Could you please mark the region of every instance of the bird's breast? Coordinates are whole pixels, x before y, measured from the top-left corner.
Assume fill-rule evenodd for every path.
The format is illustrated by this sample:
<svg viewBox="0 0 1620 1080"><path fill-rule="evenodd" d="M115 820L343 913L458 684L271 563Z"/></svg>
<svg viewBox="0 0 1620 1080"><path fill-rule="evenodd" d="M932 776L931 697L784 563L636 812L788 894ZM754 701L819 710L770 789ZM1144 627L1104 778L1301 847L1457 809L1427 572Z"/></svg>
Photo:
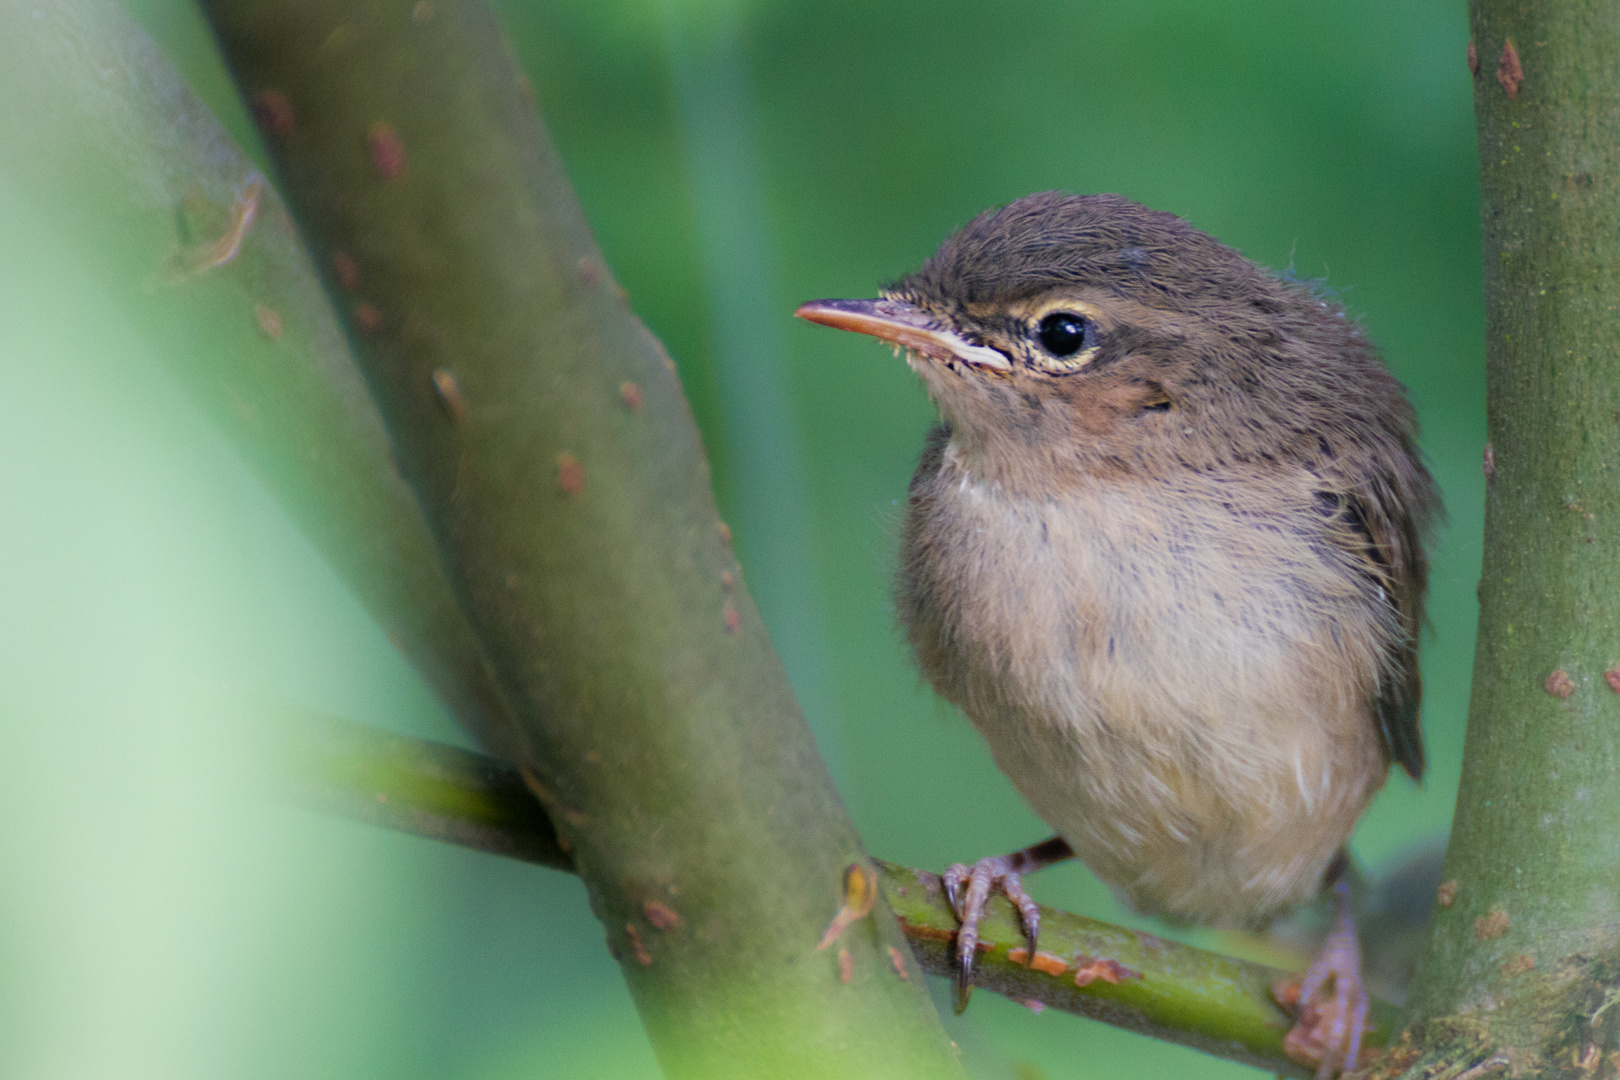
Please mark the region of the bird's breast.
<svg viewBox="0 0 1620 1080"><path fill-rule="evenodd" d="M1321 874L1387 771L1371 710L1388 635L1399 632L1376 593L1324 539L1309 477L1190 477L1149 481L1099 479L1039 498L1013 497L979 479L948 446L926 456L913 484L904 533L897 602L920 665L941 694L961 707L984 735L1000 768L1091 868L1140 910L1214 924L1253 924L1315 893Z"/></svg>

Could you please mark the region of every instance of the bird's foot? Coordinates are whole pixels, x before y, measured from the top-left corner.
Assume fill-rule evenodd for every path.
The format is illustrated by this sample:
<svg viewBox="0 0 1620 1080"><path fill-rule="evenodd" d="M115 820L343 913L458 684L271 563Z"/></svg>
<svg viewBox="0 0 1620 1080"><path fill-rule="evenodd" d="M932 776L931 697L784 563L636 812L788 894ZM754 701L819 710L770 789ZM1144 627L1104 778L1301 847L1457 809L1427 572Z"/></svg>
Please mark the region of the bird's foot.
<svg viewBox="0 0 1620 1080"><path fill-rule="evenodd" d="M1023 928L1030 942L1030 956L1035 954L1039 923L1039 908L1022 888L1022 871L1015 862L1020 854L985 858L971 865L959 863L948 867L943 876L946 893L959 922L956 946L955 1010L959 1015L965 1008L971 995L973 963L979 936L979 925L992 892L999 887L1020 912Z"/></svg>
<svg viewBox="0 0 1620 1080"><path fill-rule="evenodd" d="M959 922L956 949L954 1008L958 1015L965 1009L972 991L972 971L979 935L979 927L987 902L995 889L999 888L1020 912L1022 926L1029 941L1029 956L1035 957L1040 917L1038 904L1022 889L1022 877L1053 863L1071 857L1074 852L1062 838L1056 837L1009 855L985 858L971 865L960 863L951 865L942 876L948 899Z"/></svg>
<svg viewBox="0 0 1620 1080"><path fill-rule="evenodd" d="M1297 1004L1296 1022L1283 1041L1285 1052L1295 1061L1316 1067L1316 1080L1325 1080L1356 1069L1370 1003L1362 983L1360 971L1360 949L1350 905L1348 887L1342 884L1336 887L1338 911L1335 927L1300 981L1278 988L1275 995L1284 1006ZM1331 993L1324 993L1331 982Z"/></svg>

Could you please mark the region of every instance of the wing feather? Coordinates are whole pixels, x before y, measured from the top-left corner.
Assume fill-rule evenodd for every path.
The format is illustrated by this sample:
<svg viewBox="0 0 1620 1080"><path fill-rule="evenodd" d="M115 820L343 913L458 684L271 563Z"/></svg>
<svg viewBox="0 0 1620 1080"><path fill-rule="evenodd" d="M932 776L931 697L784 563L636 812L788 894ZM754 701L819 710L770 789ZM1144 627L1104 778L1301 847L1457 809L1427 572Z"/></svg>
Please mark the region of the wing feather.
<svg viewBox="0 0 1620 1080"><path fill-rule="evenodd" d="M1322 492L1319 497L1336 526L1328 531L1333 540L1355 560L1394 611L1399 632L1390 635L1372 712L1387 754L1415 780L1420 780L1426 767L1419 712L1422 687L1417 651L1423 616L1428 570L1422 534L1438 503L1429 475L1419 465L1409 477L1379 477L1359 490ZM1411 490L1402 493L1397 486L1403 479Z"/></svg>

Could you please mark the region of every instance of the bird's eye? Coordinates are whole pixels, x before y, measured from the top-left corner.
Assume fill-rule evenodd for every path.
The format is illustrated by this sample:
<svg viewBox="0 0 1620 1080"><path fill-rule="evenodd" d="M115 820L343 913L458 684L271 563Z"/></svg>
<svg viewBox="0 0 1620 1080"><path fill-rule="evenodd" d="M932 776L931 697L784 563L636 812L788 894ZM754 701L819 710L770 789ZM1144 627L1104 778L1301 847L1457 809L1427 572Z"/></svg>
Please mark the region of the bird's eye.
<svg viewBox="0 0 1620 1080"><path fill-rule="evenodd" d="M1058 311L1049 314L1042 318L1036 329L1036 335L1041 345L1047 352L1056 357L1069 357L1088 345L1088 338L1092 337L1090 321L1076 312Z"/></svg>

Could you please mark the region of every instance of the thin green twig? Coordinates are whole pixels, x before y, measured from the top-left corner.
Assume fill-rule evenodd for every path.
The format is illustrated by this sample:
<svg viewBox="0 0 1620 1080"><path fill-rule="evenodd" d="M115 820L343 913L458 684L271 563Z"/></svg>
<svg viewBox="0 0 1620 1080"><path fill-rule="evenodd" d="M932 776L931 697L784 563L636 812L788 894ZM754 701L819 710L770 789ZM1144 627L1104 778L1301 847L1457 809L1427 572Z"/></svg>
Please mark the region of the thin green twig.
<svg viewBox="0 0 1620 1080"><path fill-rule="evenodd" d="M1272 999L1271 986L1289 973L1043 906L1039 954L1029 966L1025 941L1009 903L997 897L982 926L976 985L1029 1005L1075 1013L1283 1075L1305 1077L1311 1073L1285 1056L1282 1042L1292 1020ZM573 868L540 804L529 794L517 770L486 756L333 718L289 716L271 755L281 792L304 806L569 872ZM885 895L899 919L919 965L930 974L948 975L956 923L936 874L876 861ZM1384 1046L1394 1029L1396 1008L1375 1001L1369 1046Z"/></svg>

